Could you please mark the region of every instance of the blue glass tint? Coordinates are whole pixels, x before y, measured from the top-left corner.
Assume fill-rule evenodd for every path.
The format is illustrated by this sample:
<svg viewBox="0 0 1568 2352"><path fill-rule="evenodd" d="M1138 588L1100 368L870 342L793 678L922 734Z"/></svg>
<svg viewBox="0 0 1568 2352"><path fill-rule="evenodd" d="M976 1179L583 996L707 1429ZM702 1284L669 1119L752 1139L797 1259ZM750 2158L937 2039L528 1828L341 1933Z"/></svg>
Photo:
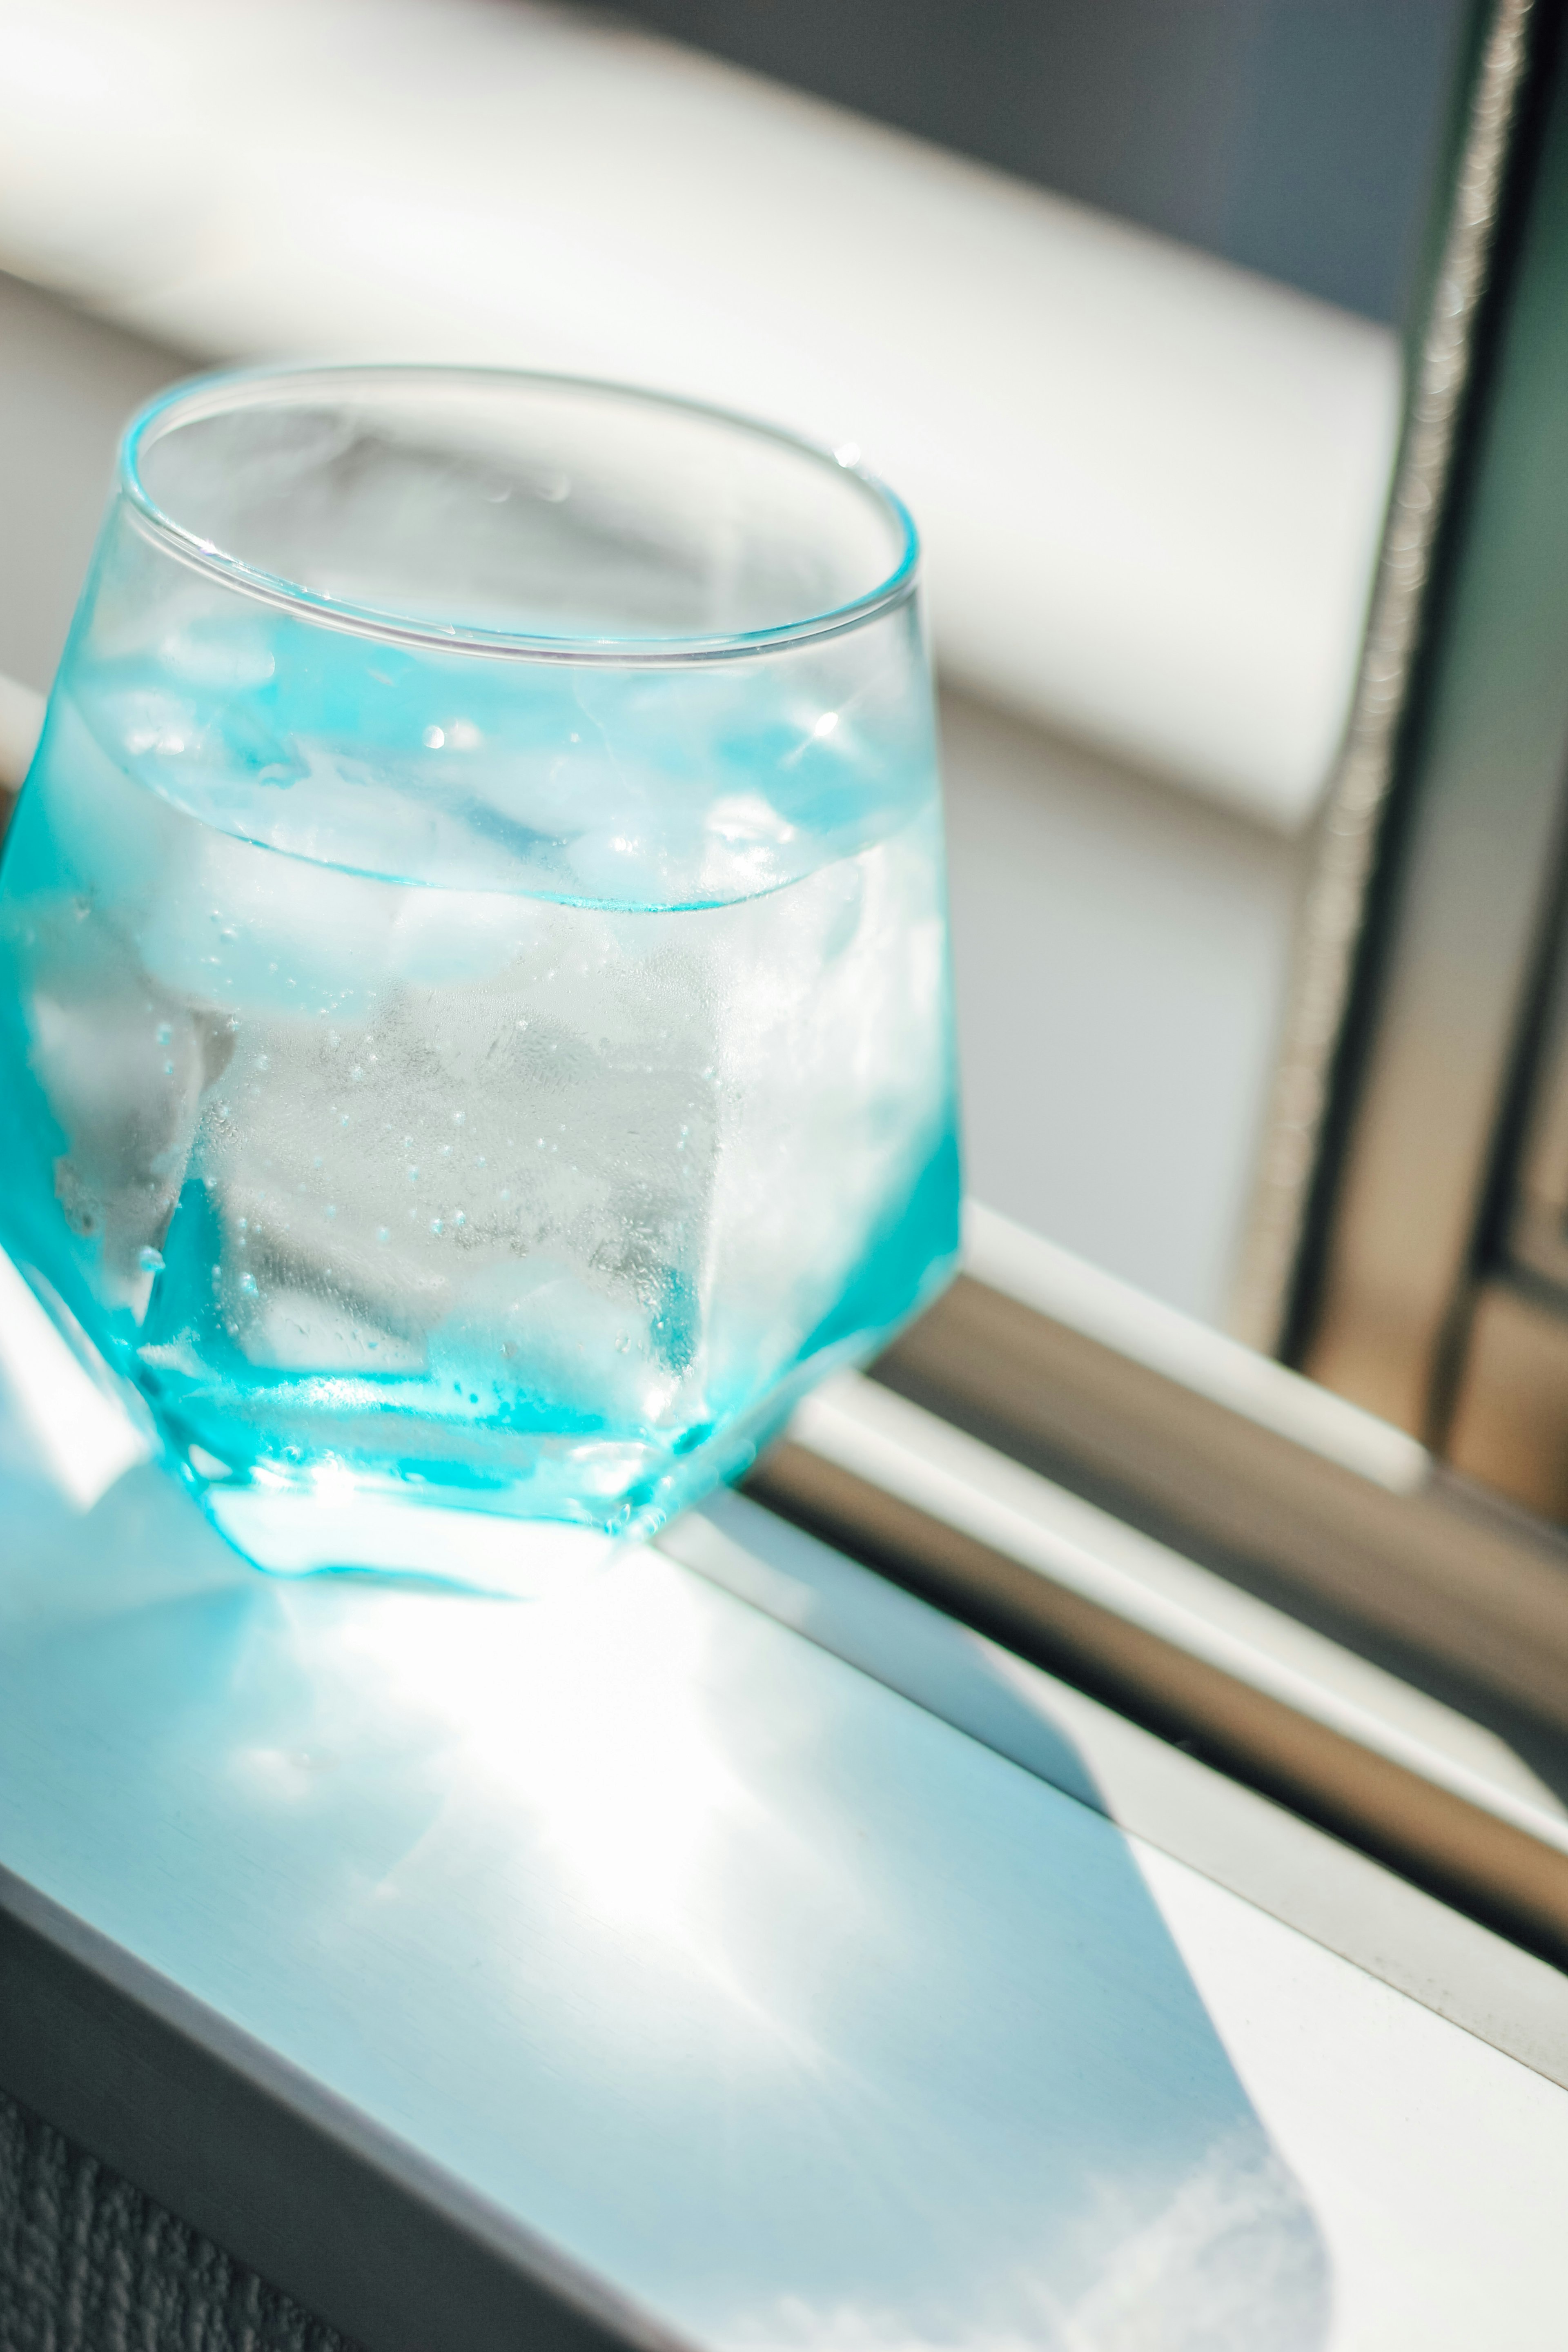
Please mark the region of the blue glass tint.
<svg viewBox="0 0 1568 2352"><path fill-rule="evenodd" d="M265 1558L261 1507L361 1490L645 1531L747 1459L809 1380L870 1349L946 1279L955 1251L959 1189L940 806L910 526L895 501L853 469L757 426L616 389L482 372L390 369L227 378L174 394L137 424L0 873L0 1111L7 1171L0 1236L147 1400L174 1457L236 1539Z"/></svg>

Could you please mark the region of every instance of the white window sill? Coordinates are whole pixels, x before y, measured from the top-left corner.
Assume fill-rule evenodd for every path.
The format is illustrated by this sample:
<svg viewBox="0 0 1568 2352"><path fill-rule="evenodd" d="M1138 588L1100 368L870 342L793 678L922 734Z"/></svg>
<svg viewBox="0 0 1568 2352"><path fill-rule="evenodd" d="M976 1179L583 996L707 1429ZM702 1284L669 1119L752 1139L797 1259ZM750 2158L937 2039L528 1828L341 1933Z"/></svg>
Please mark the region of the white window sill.
<svg viewBox="0 0 1568 2352"><path fill-rule="evenodd" d="M499 1601L396 1580L264 1579L226 1552L172 1483L133 1465L83 1510L50 1472L12 1401L0 1431L8 1556L0 1585L0 1852L13 1918L52 1904L199 2040L270 2082L335 2148L389 2147L436 2211L487 2215L489 2249L546 2249L689 2343L720 2346L1026 2342L1048 2312L1186 2342L1240 2308L1254 2340L1308 2347L1554 2347L1561 2333L1560 2203L1568 2175L1564 1979L1326 1838L743 1502L731 1498L608 1561L519 1534L519 1560L539 1562L531 1597ZM117 2106L70 2076L70 2049L10 2042L0 2018L0 2083L69 2132L106 2113L110 2158L303 2301L380 2352L404 2340L344 2284L355 2268L288 2218L296 2187L220 2135L188 2159L177 2084ZM1371 1967L1330 1950L1331 1914L1358 1924ZM455 2305L441 2340L461 2352L491 2340ZM1317 1934L1283 1922L1292 1879Z"/></svg>

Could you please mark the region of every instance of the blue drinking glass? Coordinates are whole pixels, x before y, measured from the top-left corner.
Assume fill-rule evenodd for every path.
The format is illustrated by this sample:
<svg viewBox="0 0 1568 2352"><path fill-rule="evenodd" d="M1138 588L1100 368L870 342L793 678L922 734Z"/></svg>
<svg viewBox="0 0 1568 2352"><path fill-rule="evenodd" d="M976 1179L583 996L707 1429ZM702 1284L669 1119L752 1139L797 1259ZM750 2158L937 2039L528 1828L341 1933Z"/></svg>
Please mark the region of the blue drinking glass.
<svg viewBox="0 0 1568 2352"><path fill-rule="evenodd" d="M234 374L176 390L130 427L110 510L0 867L0 1236L39 1289L144 1396L170 1457L233 1539L267 1565L276 1506L349 1492L642 1533L748 1460L808 1382L871 1351L946 1280L954 1261L960 1184L939 787L911 523L898 501L852 463L737 417L615 386L500 372L396 366Z"/></svg>

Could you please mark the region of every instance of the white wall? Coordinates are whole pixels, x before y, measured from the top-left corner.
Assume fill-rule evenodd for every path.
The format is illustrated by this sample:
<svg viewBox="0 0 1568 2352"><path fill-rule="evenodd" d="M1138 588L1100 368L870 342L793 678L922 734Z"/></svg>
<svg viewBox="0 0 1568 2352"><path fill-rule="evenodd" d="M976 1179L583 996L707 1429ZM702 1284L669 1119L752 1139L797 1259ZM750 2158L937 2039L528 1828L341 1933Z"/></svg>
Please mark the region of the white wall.
<svg viewBox="0 0 1568 2352"><path fill-rule="evenodd" d="M971 1192L1019 1222L1194 1314L1223 1321L1268 1078L1306 848L950 692L942 700L952 901Z"/></svg>
<svg viewBox="0 0 1568 2352"><path fill-rule="evenodd" d="M1394 331L1228 263L599 15L508 0L0 0L0 255L153 336L214 355L471 360L637 382L769 418L836 448L853 443L909 503L921 528L938 656L967 688L1289 833L1319 806L1342 733L1399 420L1402 365Z"/></svg>

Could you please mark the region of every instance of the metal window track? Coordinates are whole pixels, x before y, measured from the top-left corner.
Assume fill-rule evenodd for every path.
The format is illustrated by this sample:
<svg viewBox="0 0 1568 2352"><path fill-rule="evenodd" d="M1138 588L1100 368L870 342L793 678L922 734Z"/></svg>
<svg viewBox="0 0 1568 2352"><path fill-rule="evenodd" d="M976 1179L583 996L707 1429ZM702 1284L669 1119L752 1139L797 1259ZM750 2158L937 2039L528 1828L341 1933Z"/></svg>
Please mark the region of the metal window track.
<svg viewBox="0 0 1568 2352"><path fill-rule="evenodd" d="M968 1274L880 1360L875 1380L843 1380L808 1402L750 1482L759 1497L976 1627L1274 1797L1560 1966L1568 1959L1568 1542L1443 1469L1413 1439L980 1210L971 1211Z"/></svg>

